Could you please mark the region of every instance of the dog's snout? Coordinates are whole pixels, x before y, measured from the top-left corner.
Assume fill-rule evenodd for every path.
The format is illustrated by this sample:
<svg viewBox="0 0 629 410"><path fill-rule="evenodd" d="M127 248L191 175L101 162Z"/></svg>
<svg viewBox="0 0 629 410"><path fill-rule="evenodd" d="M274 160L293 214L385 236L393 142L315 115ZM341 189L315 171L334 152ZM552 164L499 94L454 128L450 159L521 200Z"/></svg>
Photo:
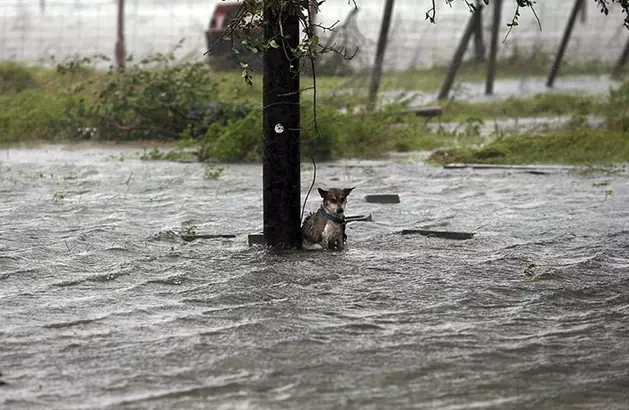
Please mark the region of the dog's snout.
<svg viewBox="0 0 629 410"><path fill-rule="evenodd" d="M337 212L339 213L343 213L344 211L343 207L337 207Z"/></svg>

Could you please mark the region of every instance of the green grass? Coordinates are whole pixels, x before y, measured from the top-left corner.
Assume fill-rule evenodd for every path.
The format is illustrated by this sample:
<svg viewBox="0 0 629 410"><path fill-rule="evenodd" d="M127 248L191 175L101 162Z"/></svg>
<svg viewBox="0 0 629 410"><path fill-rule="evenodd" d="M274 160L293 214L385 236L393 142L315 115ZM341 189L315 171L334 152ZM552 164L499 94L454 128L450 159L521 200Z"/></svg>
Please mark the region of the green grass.
<svg viewBox="0 0 629 410"><path fill-rule="evenodd" d="M440 88L447 70L445 66L433 67L391 72L386 72L381 76L380 91L396 90L400 89L427 92L435 92ZM547 76L552 62L549 55L540 55L533 59L515 56L497 61L497 79L519 78L523 76ZM262 95L262 84L260 73L253 73L253 86L244 88L240 72L236 71L215 73L214 75L219 83L223 96L234 98L235 101L252 102L260 102ZM321 76L317 77L316 83L320 96L337 91L342 88L358 91L360 96L364 96L369 84L369 71L352 77L340 76ZM561 71L561 75L596 75L607 74L612 71L612 65L596 60L575 63L563 62ZM462 64L457 74L456 81L467 82L484 82L486 78L486 65L469 61ZM315 85L310 75L301 75L301 88L305 90L305 94L311 95L310 89Z"/></svg>
<svg viewBox="0 0 629 410"><path fill-rule="evenodd" d="M400 89L429 92L436 92L441 86L447 71L447 66L433 66L435 67L412 69L403 71L383 72L379 89L383 91ZM540 55L534 58L526 58L515 56L498 60L496 79L511 79L525 77L539 76L544 77L548 75L552 62L549 55ZM563 62L560 75L599 75L611 73L613 68L611 64L595 60L577 62ZM353 79L346 77L322 77L317 79L317 84L322 89L337 89L343 85L349 88L358 87L366 89L369 83L369 71ZM460 82L485 82L487 73L486 64L477 64L471 60L462 63L457 73L455 81ZM303 88L312 87L312 80L305 75L302 80Z"/></svg>
<svg viewBox="0 0 629 410"><path fill-rule="evenodd" d="M443 109L442 121L463 121L469 118L478 118L486 120L495 119L538 117L552 117L570 115L585 112L594 115L599 115L603 113L606 101L604 97L598 97L574 94L546 93L536 95L531 98L512 98L502 101L480 102L452 101L442 105Z"/></svg>
<svg viewBox="0 0 629 410"><path fill-rule="evenodd" d="M479 162L499 164L547 163L591 164L629 161L629 85L605 98L553 93L541 94L529 99L512 98L505 101L477 103L451 101L446 103L440 120L461 123L460 132L429 131L424 125L424 120L412 115L344 115L337 111L342 105L350 108L364 104L364 97L336 93L342 86L353 87L346 77L319 77L318 82L317 128L313 119L312 91L306 91L302 100L302 151L305 157L313 156L318 159L349 158L379 158L391 151L441 150L431 158L435 163L456 162ZM248 115L210 126L203 134L193 136L188 128L175 132L169 142L181 148L191 148L200 160L235 162L260 160L262 151L261 124L262 83L259 76L254 76L253 86L247 86L237 72L212 73L210 78L213 85L204 82L209 94L199 93L199 81L194 88L180 76L157 76L148 71L132 72L127 79L127 92L134 93L132 103L144 105L138 109L118 109L127 102L126 96L118 96L118 77L81 66L64 75L51 68L31 67L11 62L0 63L0 144L64 141L80 142L89 139L75 131L86 126L109 126L111 132L104 140L133 142L128 133L115 134L119 125L137 124L133 116L140 112L156 113L154 117L171 126L174 122L160 113L171 113L164 104L152 106L155 94L147 94L147 79L158 92L160 80L173 96L171 100L185 108L200 102L227 102L238 105L249 104L254 108ZM479 136L477 125L486 120L531 117L554 117L559 115L574 116L573 126L543 134L509 136L487 141ZM443 77L444 67L401 73L385 73L381 89L404 88L429 92L438 88ZM527 66L521 61L513 59L500 61L499 74L505 76L545 74L545 62ZM575 66L565 65L562 74L594 74L610 68L599 63L591 62ZM144 159L189 160L190 150L175 149L171 153L154 150L147 153ZM479 81L484 80L484 68L466 62L459 73L458 80ZM608 119L606 129L590 130L582 119L591 113ZM139 134L145 145L159 141L156 134ZM83 111L101 104L104 111L96 110L82 120ZM302 89L312 87L312 78L302 76ZM109 116L104 121L93 116L103 112Z"/></svg>
<svg viewBox="0 0 629 410"><path fill-rule="evenodd" d="M554 131L547 135L521 135L498 138L479 148L461 148L441 151L434 153L429 160L437 164L462 163L507 164L551 164L600 165L629 162L629 139L626 133L607 129L592 130L584 129L565 129Z"/></svg>
<svg viewBox="0 0 629 410"><path fill-rule="evenodd" d="M41 140L46 142L64 138L60 131L65 127L64 109L70 98L69 96L51 94L39 89L30 89L11 95L0 95L0 143L9 143Z"/></svg>

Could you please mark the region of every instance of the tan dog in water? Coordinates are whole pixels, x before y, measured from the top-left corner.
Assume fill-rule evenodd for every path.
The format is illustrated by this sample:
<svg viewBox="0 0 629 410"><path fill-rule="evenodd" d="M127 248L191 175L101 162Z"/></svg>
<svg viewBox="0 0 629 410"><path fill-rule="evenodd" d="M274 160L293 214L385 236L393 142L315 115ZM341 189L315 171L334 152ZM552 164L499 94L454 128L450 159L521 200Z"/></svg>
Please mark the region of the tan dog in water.
<svg viewBox="0 0 629 410"><path fill-rule="evenodd" d="M347 201L347 197L354 188L332 188L326 191L318 187L318 191L323 200L320 208L316 212L312 213L305 218L301 229L302 237L302 247L309 250L332 249L342 250L345 246L347 238L345 232L346 223L344 213Z"/></svg>

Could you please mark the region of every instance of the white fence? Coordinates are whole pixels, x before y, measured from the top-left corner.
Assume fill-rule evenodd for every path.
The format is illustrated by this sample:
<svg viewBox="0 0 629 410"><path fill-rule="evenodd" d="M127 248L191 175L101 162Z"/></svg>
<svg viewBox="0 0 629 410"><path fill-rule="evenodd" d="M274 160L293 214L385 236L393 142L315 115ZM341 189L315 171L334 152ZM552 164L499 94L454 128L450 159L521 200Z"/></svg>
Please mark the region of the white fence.
<svg viewBox="0 0 629 410"><path fill-rule="evenodd" d="M57 61L65 59L96 54L113 55L116 23L116 0L0 0L0 60L17 60L41 64L49 62L53 56ZM203 32L207 25L216 1L182 0L126 0L126 43L129 54L139 57L158 51L162 52L170 49L182 38L186 38L179 58L201 59L206 46ZM394 21L385 63L387 68L401 69L447 63L470 15L463 1L455 1L450 9L443 0L437 0L437 22L434 26L424 18L432 0L396 0L394 12ZM574 61L596 60L613 61L617 59L629 35L622 25L623 16L614 7L609 16L602 15L596 8L595 2L585 1L585 15L578 21L565 58ZM545 0L538 3L536 10L541 19L542 32L530 11L523 10L520 24L501 47L501 55L543 53L553 54L557 47L572 5L570 0ZM357 0L360 9L357 19L358 27L363 38L358 61L365 65L371 64L381 19L383 0ZM338 20L343 21L353 6L345 0L329 0L321 6L320 23L330 25ZM515 0L506 0L503 8L504 34L515 9ZM489 38L490 6L484 18L486 42Z"/></svg>

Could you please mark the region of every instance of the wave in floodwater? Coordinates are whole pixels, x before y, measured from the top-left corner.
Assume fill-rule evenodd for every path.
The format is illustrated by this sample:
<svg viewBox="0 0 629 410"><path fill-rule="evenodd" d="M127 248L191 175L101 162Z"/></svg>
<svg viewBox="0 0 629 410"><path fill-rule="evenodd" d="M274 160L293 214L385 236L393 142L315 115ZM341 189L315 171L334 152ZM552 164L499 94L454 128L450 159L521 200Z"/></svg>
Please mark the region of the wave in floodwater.
<svg viewBox="0 0 629 410"><path fill-rule="evenodd" d="M273 252L247 246L247 234L260 231L262 216L261 166L228 164L218 180L204 179L203 165L139 161L136 148L66 148L56 147L0 150L0 405L7 409L224 409L367 408L510 409L537 408L626 409L629 403L629 182L625 176L558 171L542 175L510 170L447 170L426 166L416 154L384 161L356 161L319 164L317 186L356 186L349 199L349 214L372 214L373 222L354 222L348 226L349 246L345 252ZM458 241L399 234L400 229L419 228L476 232L472 240ZM178 233L194 226L199 233L236 234L234 239L182 241ZM365 194L399 193L401 204L365 203ZM302 176L303 193L308 189L313 172L305 166ZM315 209L319 200L311 194L307 209Z"/></svg>

